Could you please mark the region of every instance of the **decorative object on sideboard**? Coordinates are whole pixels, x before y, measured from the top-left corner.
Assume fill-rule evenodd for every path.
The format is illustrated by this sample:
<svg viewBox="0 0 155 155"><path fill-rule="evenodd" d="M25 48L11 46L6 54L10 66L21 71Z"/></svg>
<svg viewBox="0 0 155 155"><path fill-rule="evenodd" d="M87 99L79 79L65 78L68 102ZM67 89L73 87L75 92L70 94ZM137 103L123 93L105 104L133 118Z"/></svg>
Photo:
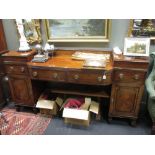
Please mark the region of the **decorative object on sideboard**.
<svg viewBox="0 0 155 155"><path fill-rule="evenodd" d="M41 35L41 20L39 19L21 19L21 22L23 26L24 36L26 37L27 41L29 44L30 45L40 44L42 42ZM16 21L16 26L17 24L17 19Z"/></svg>
<svg viewBox="0 0 155 155"><path fill-rule="evenodd" d="M125 38L124 49L124 55L133 56L149 56L150 39L151 38Z"/></svg>
<svg viewBox="0 0 155 155"><path fill-rule="evenodd" d="M92 53L90 52L91 53L86 52L76 51L76 52L72 54L72 59L79 60L84 60L84 62L83 67L96 68L102 68L106 67L106 63L110 61L110 54L105 53L103 54Z"/></svg>
<svg viewBox="0 0 155 155"><path fill-rule="evenodd" d="M38 43L35 47L37 51L37 53L32 60L32 62L45 62L49 59L46 58L44 52L43 54L42 46L39 44Z"/></svg>
<svg viewBox="0 0 155 155"><path fill-rule="evenodd" d="M16 19L16 23L19 34L19 40L20 46L19 47L19 51L23 52L28 51L30 50L30 46L29 45L27 42L27 40L24 33L24 28L23 24L22 19Z"/></svg>
<svg viewBox="0 0 155 155"><path fill-rule="evenodd" d="M42 53L42 46L39 44L38 43L35 47L37 51L37 52L40 56Z"/></svg>
<svg viewBox="0 0 155 155"><path fill-rule="evenodd" d="M44 49L44 54L46 59L50 58L49 57L49 55L50 45L48 43L46 43Z"/></svg>
<svg viewBox="0 0 155 155"><path fill-rule="evenodd" d="M47 58L55 56L54 55L54 51L55 53L54 49L55 50L54 44L52 44L46 43L44 47L44 54Z"/></svg>
<svg viewBox="0 0 155 155"><path fill-rule="evenodd" d="M121 53L122 55L122 52L118 46L114 47L113 50L114 54L120 55Z"/></svg>
<svg viewBox="0 0 155 155"><path fill-rule="evenodd" d="M87 53L83 51L76 51L76 52L72 54L72 59L79 60L93 59L98 60L104 60L108 61L110 58L110 54L108 53L109 54L106 53L102 54L92 53L88 53L87 51Z"/></svg>
<svg viewBox="0 0 155 155"><path fill-rule="evenodd" d="M87 67L96 68L105 68L106 66L106 61L102 60L90 59L86 59L84 62L83 67Z"/></svg>

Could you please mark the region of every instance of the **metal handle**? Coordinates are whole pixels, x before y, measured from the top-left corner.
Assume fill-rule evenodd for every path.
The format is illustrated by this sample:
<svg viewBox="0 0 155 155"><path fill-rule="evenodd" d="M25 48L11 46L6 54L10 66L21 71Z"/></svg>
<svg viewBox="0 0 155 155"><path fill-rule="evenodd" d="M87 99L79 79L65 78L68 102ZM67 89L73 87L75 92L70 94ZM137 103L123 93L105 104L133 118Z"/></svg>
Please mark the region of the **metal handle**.
<svg viewBox="0 0 155 155"><path fill-rule="evenodd" d="M58 73L54 73L53 76L55 78L59 77L58 76Z"/></svg>
<svg viewBox="0 0 155 155"><path fill-rule="evenodd" d="M137 74L135 74L134 77L135 80L138 80L139 79L139 75Z"/></svg>
<svg viewBox="0 0 155 155"><path fill-rule="evenodd" d="M119 76L120 79L123 79L124 75L123 73L120 73Z"/></svg>
<svg viewBox="0 0 155 155"><path fill-rule="evenodd" d="M31 73L33 74L33 77L35 77L39 74L36 72Z"/></svg>
<svg viewBox="0 0 155 155"><path fill-rule="evenodd" d="M74 75L74 79L77 80L79 79L79 75L75 74L77 75Z"/></svg>
<svg viewBox="0 0 155 155"><path fill-rule="evenodd" d="M111 104L113 104L114 100L115 99L111 98Z"/></svg>
<svg viewBox="0 0 155 155"><path fill-rule="evenodd" d="M25 68L23 67L21 67L21 72L25 72Z"/></svg>
<svg viewBox="0 0 155 155"><path fill-rule="evenodd" d="M100 83L102 81L102 77L100 76L97 78Z"/></svg>
<svg viewBox="0 0 155 155"><path fill-rule="evenodd" d="M12 66L10 66L10 70L13 70L15 68Z"/></svg>

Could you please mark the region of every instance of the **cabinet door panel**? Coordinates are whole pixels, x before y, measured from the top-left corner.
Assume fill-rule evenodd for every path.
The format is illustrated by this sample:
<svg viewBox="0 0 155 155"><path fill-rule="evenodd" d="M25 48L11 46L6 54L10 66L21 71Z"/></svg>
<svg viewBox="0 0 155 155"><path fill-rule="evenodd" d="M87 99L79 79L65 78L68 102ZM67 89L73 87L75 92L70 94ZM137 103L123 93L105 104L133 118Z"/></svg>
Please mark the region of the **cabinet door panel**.
<svg viewBox="0 0 155 155"><path fill-rule="evenodd" d="M10 76L9 78L9 82L11 90L12 98L15 103L21 105L31 106L35 105L33 103L33 98L32 94L31 83L30 79L24 76Z"/></svg>
<svg viewBox="0 0 155 155"><path fill-rule="evenodd" d="M115 110L119 112L134 112L135 107L134 109L134 107L138 93L138 88L130 88L129 90L129 87L119 87L117 90L115 98Z"/></svg>
<svg viewBox="0 0 155 155"><path fill-rule="evenodd" d="M130 117L135 116L136 118L137 113L138 113L140 101L142 94L143 90L143 86L141 87L134 87L133 85L129 86L115 85L113 85L112 92L112 97L110 107L110 114L118 116L125 116Z"/></svg>

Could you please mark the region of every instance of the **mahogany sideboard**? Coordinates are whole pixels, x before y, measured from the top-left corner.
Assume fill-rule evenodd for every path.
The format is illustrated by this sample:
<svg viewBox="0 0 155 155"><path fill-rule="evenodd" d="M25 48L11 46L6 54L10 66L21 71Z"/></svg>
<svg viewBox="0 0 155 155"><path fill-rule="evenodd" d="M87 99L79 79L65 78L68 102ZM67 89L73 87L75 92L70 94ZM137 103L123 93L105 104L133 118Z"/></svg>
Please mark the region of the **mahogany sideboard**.
<svg viewBox="0 0 155 155"><path fill-rule="evenodd" d="M36 52L33 51L22 53L14 51L10 51L3 55L3 62L6 74L8 75L12 98L17 106L26 106L34 108L38 98L42 91L44 89L52 83L51 92L56 93L70 94L88 96L92 97L105 98L109 100L109 121L114 117L128 118L132 120L132 124L136 124L135 123L137 119L144 88L144 83L147 71L149 60L148 58L139 58L139 59L128 57L121 56L117 57L118 58L113 57L112 51L96 51L96 53L110 53L111 57L105 68L96 69L92 68L84 68L83 65L84 61L78 60L73 60L71 56L75 51L69 51L57 50L56 55L51 58L46 62L42 63L34 62L30 62ZM49 84L45 84L46 81Z"/></svg>
<svg viewBox="0 0 155 155"><path fill-rule="evenodd" d="M2 85L2 81L4 74L3 68L2 65L1 54L5 53L4 52L5 49L6 51L7 47L5 37L3 26L2 21L2 19L0 19L0 107L2 107L4 105L5 101L3 93Z"/></svg>

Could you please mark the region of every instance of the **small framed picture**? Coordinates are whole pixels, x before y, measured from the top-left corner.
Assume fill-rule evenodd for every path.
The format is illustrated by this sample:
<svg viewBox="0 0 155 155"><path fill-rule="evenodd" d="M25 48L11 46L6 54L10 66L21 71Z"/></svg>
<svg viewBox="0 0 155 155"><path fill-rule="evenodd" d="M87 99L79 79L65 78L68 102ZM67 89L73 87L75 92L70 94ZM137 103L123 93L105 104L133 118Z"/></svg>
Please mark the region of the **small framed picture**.
<svg viewBox="0 0 155 155"><path fill-rule="evenodd" d="M125 38L124 49L124 55L131 56L149 56L150 39L151 38L137 38L133 37L135 38Z"/></svg>

